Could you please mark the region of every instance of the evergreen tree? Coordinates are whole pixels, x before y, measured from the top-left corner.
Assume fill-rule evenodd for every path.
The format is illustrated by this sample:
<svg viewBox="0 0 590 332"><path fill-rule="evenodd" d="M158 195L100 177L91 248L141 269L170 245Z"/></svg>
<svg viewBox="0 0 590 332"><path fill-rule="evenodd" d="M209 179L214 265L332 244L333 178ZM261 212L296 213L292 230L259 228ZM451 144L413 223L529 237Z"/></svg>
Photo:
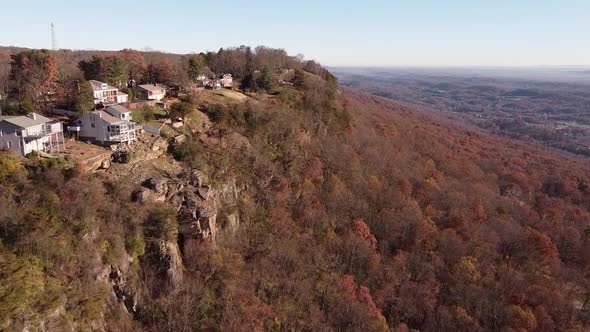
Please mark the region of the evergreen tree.
<svg viewBox="0 0 590 332"><path fill-rule="evenodd" d="M258 86L257 80L254 78L253 74L249 73L243 79L241 83L241 89L245 91L257 91L259 87Z"/></svg>
<svg viewBox="0 0 590 332"><path fill-rule="evenodd" d="M101 69L103 61L103 57L99 55L94 55L91 59L87 60L83 60L78 63L78 66L83 73L86 80L98 80L102 79L101 74Z"/></svg>
<svg viewBox="0 0 590 332"><path fill-rule="evenodd" d="M265 66L261 73L260 77L258 79L258 85L259 87L267 92L270 92L274 87L274 76L272 71L270 67L269 66Z"/></svg>
<svg viewBox="0 0 590 332"><path fill-rule="evenodd" d="M303 88L305 81L305 73L304 71L300 69L296 69L294 73L294 83L295 87L299 88L299 89Z"/></svg>
<svg viewBox="0 0 590 332"><path fill-rule="evenodd" d="M201 66L199 62L196 58L190 58L188 62L188 70L187 70L190 80L196 81L197 77L201 74Z"/></svg>
<svg viewBox="0 0 590 332"><path fill-rule="evenodd" d="M89 82L84 80L79 83L79 89L73 109L80 114L91 111L94 107L93 94L92 89Z"/></svg>
<svg viewBox="0 0 590 332"><path fill-rule="evenodd" d="M127 74L127 65L121 57L117 56L113 56L105 59L106 64L105 66L106 70L105 77L105 81L110 84L119 87L123 85L127 82L128 75Z"/></svg>
<svg viewBox="0 0 590 332"><path fill-rule="evenodd" d="M255 70L254 65L254 57L250 47L246 47L246 66L245 71L246 73L242 81L241 86L242 90L249 91L256 91L259 89L257 80L254 75Z"/></svg>

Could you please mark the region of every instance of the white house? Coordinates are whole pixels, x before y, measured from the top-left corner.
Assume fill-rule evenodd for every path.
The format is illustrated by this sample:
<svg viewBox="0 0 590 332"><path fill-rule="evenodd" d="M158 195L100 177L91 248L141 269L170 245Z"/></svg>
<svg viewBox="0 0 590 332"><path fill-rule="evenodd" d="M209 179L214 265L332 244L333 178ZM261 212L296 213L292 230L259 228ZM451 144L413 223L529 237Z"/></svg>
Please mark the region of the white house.
<svg viewBox="0 0 590 332"><path fill-rule="evenodd" d="M85 114L76 121L77 130L80 138L88 140L104 145L111 145L121 143L129 143L137 140L137 132L141 127L131 120L131 112L120 104L114 106L110 106L104 110L95 111Z"/></svg>
<svg viewBox="0 0 590 332"><path fill-rule="evenodd" d="M162 85L156 84L145 84L143 85L139 85L137 86L137 90L144 95L144 98L148 100L155 100L159 101L163 99L165 97L166 93L166 87Z"/></svg>
<svg viewBox="0 0 590 332"><path fill-rule="evenodd" d="M128 95L119 91L119 89L110 86L106 83L94 80L89 81L93 90L94 100L94 104L101 104L99 103L108 104L117 104L124 103L128 102Z"/></svg>
<svg viewBox="0 0 590 332"><path fill-rule="evenodd" d="M222 87L231 89L233 85L233 78L231 74L224 74L220 80L220 83Z"/></svg>
<svg viewBox="0 0 590 332"><path fill-rule="evenodd" d="M24 156L34 151L49 153L65 150L64 144L63 127L61 122L52 120L36 113L30 113L25 116L0 116L0 149L13 151Z"/></svg>

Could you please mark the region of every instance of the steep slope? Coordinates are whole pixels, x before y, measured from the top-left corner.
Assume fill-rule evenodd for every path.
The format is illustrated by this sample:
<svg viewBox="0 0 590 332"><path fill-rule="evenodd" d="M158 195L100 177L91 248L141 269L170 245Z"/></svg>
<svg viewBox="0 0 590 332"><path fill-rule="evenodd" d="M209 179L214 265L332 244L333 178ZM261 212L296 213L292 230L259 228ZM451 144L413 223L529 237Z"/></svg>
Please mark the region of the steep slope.
<svg viewBox="0 0 590 332"><path fill-rule="evenodd" d="M47 329L142 330L305 330L380 331L389 329L452 330L585 330L588 326L587 296L588 290L590 168L585 161L487 135L408 106L355 91L338 90L331 74L305 72L295 85L278 87L273 95L252 94L250 99L227 102L206 101L198 106L213 121L207 136L188 133L186 141L172 149L184 169L171 180L183 189L181 206L167 190L162 190L163 202L131 201L137 185L111 174L90 176L49 164L22 169L18 160L2 155L0 173L0 281L0 328L43 327ZM188 214L216 221L215 236L177 234L187 207L195 208ZM217 194L213 209L199 210L208 189ZM203 175L210 178L206 187L200 182ZM158 192L158 181L149 184Z"/></svg>
<svg viewBox="0 0 590 332"><path fill-rule="evenodd" d="M358 160L360 173L367 183L352 181L348 186L358 199L357 204L364 207L353 212L364 218L375 236L383 259L390 256L389 267L376 274L391 276L373 290L374 298L388 320L406 323L411 327L429 330L505 330L509 329L546 330L573 328L586 317L585 298L588 215L588 166L586 160L567 157L459 127L426 113L379 98L352 92L350 98L358 103L353 109L357 130L348 153L346 148L327 158L332 166L351 165L344 160Z"/></svg>
<svg viewBox="0 0 590 332"><path fill-rule="evenodd" d="M212 318L226 328L260 328L360 330L377 330L404 325L421 330L519 330L583 329L586 323L585 300L587 231L590 220L587 207L589 169L585 162L466 129L414 108L349 90L329 103L307 104L314 92L304 89L292 108L281 103L261 104L253 108L216 109L214 114L225 114L224 130L245 135L252 146L226 152L214 168L226 178L234 177L242 188L239 205L227 210L238 211L242 222L236 233L220 235L216 261L192 265L223 270L224 277L202 286L218 296ZM197 300L188 312L198 312L203 304Z"/></svg>

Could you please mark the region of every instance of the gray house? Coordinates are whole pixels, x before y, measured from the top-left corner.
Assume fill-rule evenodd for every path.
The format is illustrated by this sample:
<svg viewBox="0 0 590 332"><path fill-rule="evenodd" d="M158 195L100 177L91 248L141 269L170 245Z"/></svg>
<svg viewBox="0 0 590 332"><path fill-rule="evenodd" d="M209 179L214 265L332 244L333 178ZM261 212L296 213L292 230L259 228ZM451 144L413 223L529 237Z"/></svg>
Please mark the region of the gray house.
<svg viewBox="0 0 590 332"><path fill-rule="evenodd" d="M74 126L78 132L80 138L104 145L109 145L132 142L137 140L137 131L142 128L131 120L131 110L119 105L109 107L104 110L100 110L87 113L77 120Z"/></svg>
<svg viewBox="0 0 590 332"><path fill-rule="evenodd" d="M63 131L63 127L61 122L52 120L36 113L30 113L25 116L0 116L0 150L9 150L24 156L34 151L47 153L58 152L65 149Z"/></svg>

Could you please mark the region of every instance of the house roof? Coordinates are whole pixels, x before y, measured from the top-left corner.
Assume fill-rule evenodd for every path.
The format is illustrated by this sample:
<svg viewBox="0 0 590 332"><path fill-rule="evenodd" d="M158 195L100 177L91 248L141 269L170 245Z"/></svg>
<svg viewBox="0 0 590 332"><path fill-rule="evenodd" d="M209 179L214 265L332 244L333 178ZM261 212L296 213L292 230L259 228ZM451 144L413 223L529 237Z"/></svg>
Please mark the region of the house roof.
<svg viewBox="0 0 590 332"><path fill-rule="evenodd" d="M123 106L121 105L112 105L114 106L109 106L106 110L106 112L116 117L120 117L122 113L130 113L131 111Z"/></svg>
<svg viewBox="0 0 590 332"><path fill-rule="evenodd" d="M118 90L117 88L110 86L107 84L106 83L95 80L89 80L90 85L91 84L93 91L97 91L114 90ZM107 85L106 86L106 88L102 88L103 84Z"/></svg>
<svg viewBox="0 0 590 332"><path fill-rule="evenodd" d="M12 124L22 128L26 128L54 121L37 113L30 113L26 116L0 116L0 121L4 121Z"/></svg>
<svg viewBox="0 0 590 332"><path fill-rule="evenodd" d="M166 89L166 87L162 85L158 84L145 84L143 85L138 85L139 88L143 89L148 91L155 92L161 91Z"/></svg>
<svg viewBox="0 0 590 332"><path fill-rule="evenodd" d="M104 111L93 111L92 113L97 115L104 121L110 124L114 124L122 122L124 122L124 120L119 119Z"/></svg>

